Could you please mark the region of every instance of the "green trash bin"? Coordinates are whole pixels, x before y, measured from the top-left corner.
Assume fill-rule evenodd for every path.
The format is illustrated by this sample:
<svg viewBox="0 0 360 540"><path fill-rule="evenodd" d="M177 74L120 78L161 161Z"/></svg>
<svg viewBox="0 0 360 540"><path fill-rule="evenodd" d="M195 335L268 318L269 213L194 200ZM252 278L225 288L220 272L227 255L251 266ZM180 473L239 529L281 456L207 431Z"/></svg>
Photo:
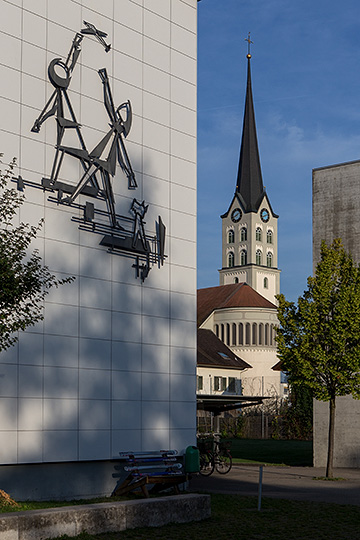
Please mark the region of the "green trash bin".
<svg viewBox="0 0 360 540"><path fill-rule="evenodd" d="M199 472L200 469L199 452L198 448L194 446L190 446L186 448L185 459L185 472L188 473L194 473Z"/></svg>

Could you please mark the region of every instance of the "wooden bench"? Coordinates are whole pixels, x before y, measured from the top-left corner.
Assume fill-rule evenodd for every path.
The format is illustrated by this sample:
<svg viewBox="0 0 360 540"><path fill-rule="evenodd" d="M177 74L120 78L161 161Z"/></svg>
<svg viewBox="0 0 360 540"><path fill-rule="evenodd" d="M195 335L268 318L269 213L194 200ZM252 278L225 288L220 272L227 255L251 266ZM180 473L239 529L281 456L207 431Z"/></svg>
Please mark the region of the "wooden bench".
<svg viewBox="0 0 360 540"><path fill-rule="evenodd" d="M140 489L145 497L149 497L149 492L146 485L152 485L150 493L158 493L166 489L173 487L175 493L180 494L179 485L187 481L187 476L183 471L183 464L178 461L177 450L165 450L163 451L135 452L120 452L120 460L124 462L122 466L115 467L129 473L125 478L113 491L112 496L119 496ZM122 477L123 473L116 473L112 477Z"/></svg>

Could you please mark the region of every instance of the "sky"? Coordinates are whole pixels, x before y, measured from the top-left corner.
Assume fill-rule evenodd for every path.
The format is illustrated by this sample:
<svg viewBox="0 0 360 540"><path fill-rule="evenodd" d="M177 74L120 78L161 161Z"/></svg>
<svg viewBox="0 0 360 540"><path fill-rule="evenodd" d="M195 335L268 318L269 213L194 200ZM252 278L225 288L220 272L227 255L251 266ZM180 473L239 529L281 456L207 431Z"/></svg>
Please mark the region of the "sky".
<svg viewBox="0 0 360 540"><path fill-rule="evenodd" d="M263 182L274 212L279 215L278 245L281 291L288 300L295 301L307 287L307 277L312 274L312 169L360 159L360 5L357 0L297 0L201 0L198 4L198 288L220 285L218 270L221 266L221 214L227 211L235 190L242 128L246 83L248 33L251 32L251 63L252 85Z"/></svg>

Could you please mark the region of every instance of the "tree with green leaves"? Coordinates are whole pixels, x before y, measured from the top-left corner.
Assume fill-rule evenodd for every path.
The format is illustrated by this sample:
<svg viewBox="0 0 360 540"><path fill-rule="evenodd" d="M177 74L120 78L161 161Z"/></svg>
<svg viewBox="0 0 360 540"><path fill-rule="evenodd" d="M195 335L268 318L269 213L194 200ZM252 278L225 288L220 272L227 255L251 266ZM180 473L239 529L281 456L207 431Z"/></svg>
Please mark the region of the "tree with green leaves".
<svg viewBox="0 0 360 540"><path fill-rule="evenodd" d="M350 395L356 399L360 399L360 269L354 263L350 254L346 253L340 239L336 239L329 247L324 241L321 246L321 258L316 268L315 277L308 277L308 288L296 303L288 302L282 294L278 295L278 314L280 325L277 335L278 354L282 362L282 369L289 373L289 383L295 387L309 388L316 399L329 402L329 423L326 477L333 478L334 436L336 397Z"/></svg>
<svg viewBox="0 0 360 540"><path fill-rule="evenodd" d="M14 187L9 187L17 161L14 158L4 171L0 171L0 352L15 344L18 338L17 332L33 325L43 319L43 300L51 288L70 282L74 278L57 279L42 262L41 257L38 250L30 251L30 244L37 235L42 226L43 219L35 226L23 223L15 224L17 212L24 201L24 195Z"/></svg>

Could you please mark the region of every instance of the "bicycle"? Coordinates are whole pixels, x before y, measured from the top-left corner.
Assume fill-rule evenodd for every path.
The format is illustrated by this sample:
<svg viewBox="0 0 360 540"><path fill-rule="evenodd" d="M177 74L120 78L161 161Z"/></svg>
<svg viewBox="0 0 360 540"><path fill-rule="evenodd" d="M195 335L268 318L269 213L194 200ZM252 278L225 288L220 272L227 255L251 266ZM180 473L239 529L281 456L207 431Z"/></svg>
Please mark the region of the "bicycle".
<svg viewBox="0 0 360 540"><path fill-rule="evenodd" d="M228 443L214 439L199 440L198 444L200 455L200 474L203 476L210 476L215 470L220 474L226 474L232 469L232 457L228 448Z"/></svg>

